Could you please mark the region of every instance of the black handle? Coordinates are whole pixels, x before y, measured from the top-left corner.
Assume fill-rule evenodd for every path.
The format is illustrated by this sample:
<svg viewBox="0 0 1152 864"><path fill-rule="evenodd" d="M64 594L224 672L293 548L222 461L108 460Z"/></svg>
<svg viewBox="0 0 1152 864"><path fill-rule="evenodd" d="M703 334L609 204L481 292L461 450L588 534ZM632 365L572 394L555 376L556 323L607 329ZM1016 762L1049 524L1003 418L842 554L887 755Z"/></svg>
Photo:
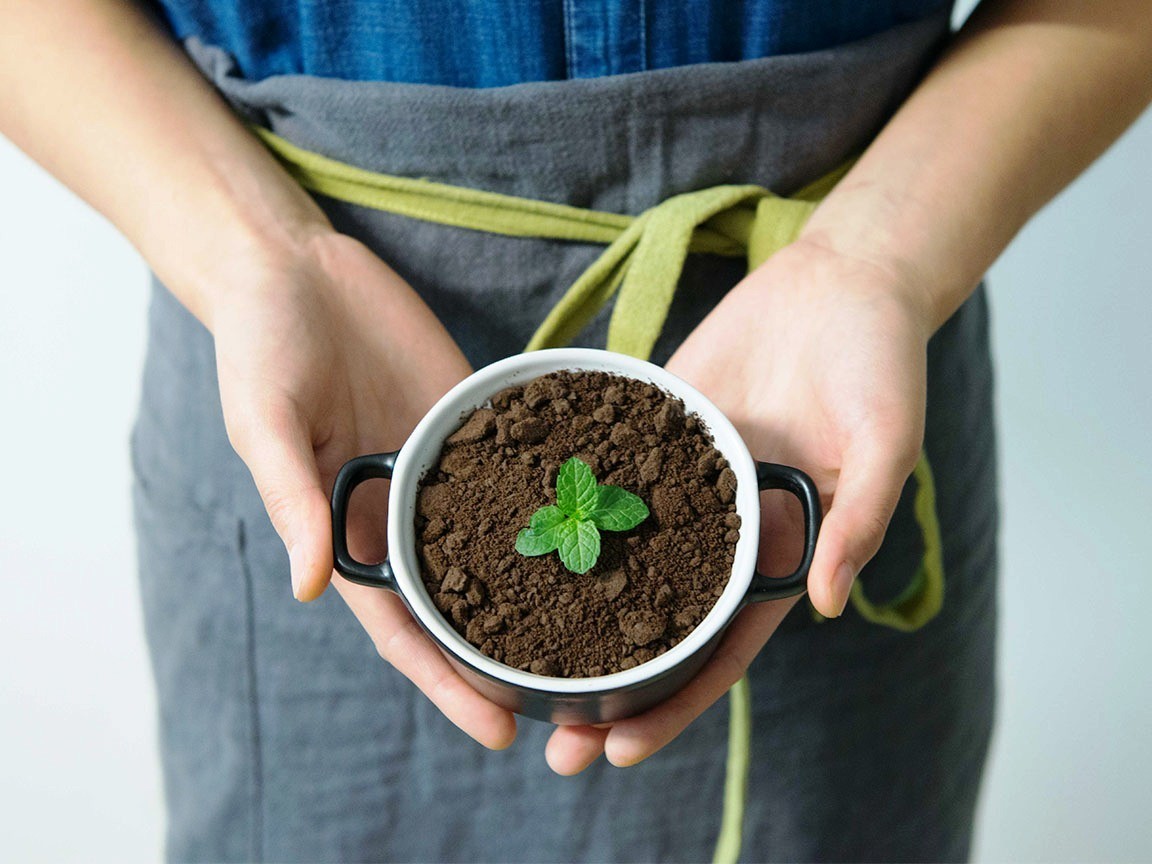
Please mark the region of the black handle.
<svg viewBox="0 0 1152 864"><path fill-rule="evenodd" d="M756 467L759 490L784 489L799 498L803 512L805 533L803 557L797 569L787 577L773 578L756 572L744 601L755 602L779 599L803 593L806 589L808 573L813 560L822 516L822 509L818 490L813 480L801 470L788 466L757 461Z"/></svg>
<svg viewBox="0 0 1152 864"><path fill-rule="evenodd" d="M391 590L398 593L395 577L388 559L378 564L366 564L353 558L348 549L347 538L347 511L351 495L357 486L369 479L390 479L399 451L357 457L347 462L341 469L336 478L332 495L332 526L335 569L348 580L359 584Z"/></svg>

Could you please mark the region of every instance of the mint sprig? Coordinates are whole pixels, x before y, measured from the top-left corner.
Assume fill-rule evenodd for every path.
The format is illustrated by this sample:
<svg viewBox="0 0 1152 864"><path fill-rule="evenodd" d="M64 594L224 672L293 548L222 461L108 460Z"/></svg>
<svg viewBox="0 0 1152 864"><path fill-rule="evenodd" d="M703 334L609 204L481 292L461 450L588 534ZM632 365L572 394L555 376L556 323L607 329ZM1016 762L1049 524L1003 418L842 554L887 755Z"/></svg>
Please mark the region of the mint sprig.
<svg viewBox="0 0 1152 864"><path fill-rule="evenodd" d="M538 556L557 551L563 564L571 572L584 574L594 566L600 554L600 530L625 531L635 527L648 517L650 511L639 497L617 486L598 484L590 467L577 457L571 457L559 470L556 483L557 504L541 507L532 515L529 526L517 534L516 550L524 556Z"/></svg>

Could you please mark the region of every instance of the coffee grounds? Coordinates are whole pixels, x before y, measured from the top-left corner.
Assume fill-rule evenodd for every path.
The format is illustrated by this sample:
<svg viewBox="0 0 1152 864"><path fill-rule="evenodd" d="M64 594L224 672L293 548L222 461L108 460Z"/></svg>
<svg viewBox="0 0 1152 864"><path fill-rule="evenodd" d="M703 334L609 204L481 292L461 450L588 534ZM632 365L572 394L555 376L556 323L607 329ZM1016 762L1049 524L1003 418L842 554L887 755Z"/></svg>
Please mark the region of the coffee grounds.
<svg viewBox="0 0 1152 864"><path fill-rule="evenodd" d="M420 482L415 523L423 581L437 608L464 638L493 659L522 670L548 676L593 677L631 668L663 653L686 637L708 613L728 582L741 523L735 505L736 478L698 415L686 414L683 402L648 383L605 372L555 372L497 393L488 406L477 409L446 440L439 459ZM589 464L599 483L617 485L642 497L651 515L631 532L601 531L601 556L585 575L568 572L556 553L526 558L515 551L516 536L539 507L556 503L555 484L559 467L573 455Z"/></svg>

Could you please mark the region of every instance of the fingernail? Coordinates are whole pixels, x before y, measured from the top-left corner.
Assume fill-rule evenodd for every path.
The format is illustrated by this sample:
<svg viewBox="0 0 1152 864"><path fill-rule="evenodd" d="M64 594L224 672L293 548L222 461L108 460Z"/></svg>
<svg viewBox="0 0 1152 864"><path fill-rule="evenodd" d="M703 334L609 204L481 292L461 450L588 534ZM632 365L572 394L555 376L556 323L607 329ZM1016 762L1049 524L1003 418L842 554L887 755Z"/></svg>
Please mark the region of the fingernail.
<svg viewBox="0 0 1152 864"><path fill-rule="evenodd" d="M854 569L848 562L843 562L836 570L833 581L833 593L837 600L838 609L834 617L840 617L847 605L851 590L856 574Z"/></svg>
<svg viewBox="0 0 1152 864"><path fill-rule="evenodd" d="M289 548L290 573L292 592L295 599L299 600L300 596L300 585L303 578L303 561L298 547Z"/></svg>

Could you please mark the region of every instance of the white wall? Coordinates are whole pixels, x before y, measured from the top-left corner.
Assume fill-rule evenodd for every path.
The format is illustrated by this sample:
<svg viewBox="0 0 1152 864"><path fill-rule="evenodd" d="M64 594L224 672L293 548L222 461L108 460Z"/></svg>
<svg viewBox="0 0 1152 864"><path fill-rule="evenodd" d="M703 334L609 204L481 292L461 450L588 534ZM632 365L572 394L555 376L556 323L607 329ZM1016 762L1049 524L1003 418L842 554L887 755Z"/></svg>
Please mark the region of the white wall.
<svg viewBox="0 0 1152 864"><path fill-rule="evenodd" d="M154 699L140 622L130 519L127 437L142 359L146 269L136 255L106 223L0 138L0 425L3 487L0 491L0 814L0 859L8 861L150 861L160 856L163 816L154 727Z"/></svg>
<svg viewBox="0 0 1152 864"><path fill-rule="evenodd" d="M1152 861L1152 667L1152 634L1146 612L1152 601L1152 387L1152 123L1149 110L1110 151L1025 228L990 272L1001 440L1003 511L999 722L980 813L975 854L978 861ZM954 22L960 24L977 0L958 0Z"/></svg>
<svg viewBox="0 0 1152 864"><path fill-rule="evenodd" d="M1004 508L1000 724L982 813L979 854L983 860L1152 861L1152 665L1152 457L1152 123L1148 112L1111 151L1025 229L991 272L1002 442Z"/></svg>
<svg viewBox="0 0 1152 864"><path fill-rule="evenodd" d="M1005 503L1000 722L979 828L978 859L984 861L1152 861L1148 809L1152 802L1152 633L1145 610L1152 606L1152 462L1147 451L1152 425L1152 361L1148 352L1152 303L1152 116L1147 114L1110 154L1033 222L993 270ZM0 779L0 858L12 861L144 861L160 855L162 809L153 724L154 700L144 652L133 568L126 446L142 349L145 268L114 231L0 139L0 437L4 483L0 499Z"/></svg>

